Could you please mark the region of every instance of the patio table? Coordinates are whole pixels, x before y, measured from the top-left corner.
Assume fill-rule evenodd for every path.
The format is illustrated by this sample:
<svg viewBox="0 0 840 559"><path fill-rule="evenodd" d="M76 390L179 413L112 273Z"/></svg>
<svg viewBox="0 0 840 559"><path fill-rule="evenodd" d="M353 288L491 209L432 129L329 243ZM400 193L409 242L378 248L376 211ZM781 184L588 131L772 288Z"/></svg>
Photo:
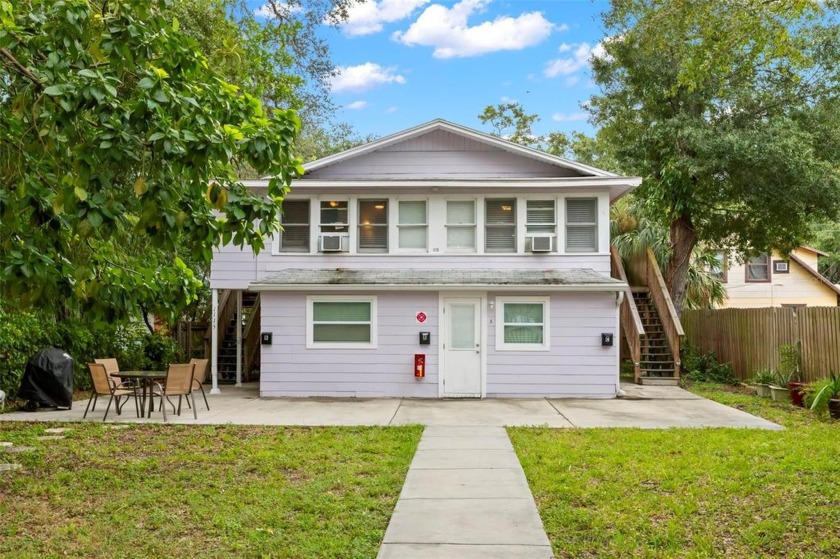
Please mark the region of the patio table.
<svg viewBox="0 0 840 559"><path fill-rule="evenodd" d="M153 410L153 406L152 389L153 385L156 380L165 380L167 376L167 371L120 371L111 374L111 376L120 378L137 380L142 389L142 396L140 408L141 417L150 417ZM148 416L144 414L145 403L147 396L149 401Z"/></svg>

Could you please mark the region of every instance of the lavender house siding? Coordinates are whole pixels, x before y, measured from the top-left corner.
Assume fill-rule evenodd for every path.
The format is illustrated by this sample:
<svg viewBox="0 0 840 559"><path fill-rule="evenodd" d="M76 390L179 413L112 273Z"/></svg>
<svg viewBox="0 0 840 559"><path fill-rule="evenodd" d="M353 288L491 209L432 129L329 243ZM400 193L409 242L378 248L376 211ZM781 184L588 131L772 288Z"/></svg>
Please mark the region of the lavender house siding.
<svg viewBox="0 0 840 559"><path fill-rule="evenodd" d="M261 347L261 396L405 397L434 398L438 396L438 364L436 344L438 333L438 295L433 292L396 292L377 294L377 349L306 349L306 293L293 293L263 292L262 297L262 331L273 331L273 345ZM417 380L413 375L413 360L415 352L427 354L425 379ZM431 332L432 346L418 346L418 334L420 330ZM415 321L416 312L423 310L429 317L422 326Z"/></svg>
<svg viewBox="0 0 840 559"><path fill-rule="evenodd" d="M500 351L496 349L497 324L488 324L487 395L497 397L614 397L616 392L618 343L611 347L601 347L600 342L601 333L617 333L615 295L611 293L555 293L550 296L550 351ZM523 293L489 293L487 303L503 296L523 296Z"/></svg>
<svg viewBox="0 0 840 559"><path fill-rule="evenodd" d="M393 292L373 293L377 298L378 323L377 327L378 347L374 349L306 349L306 293L262 292L262 330L273 332L273 345L262 347L261 396L403 397L438 398L439 292ZM487 323L487 358L486 393L488 397L614 397L617 379L616 360L617 346L605 348L600 347L600 335L604 332L615 333L616 318L615 295L606 293L555 293L550 300L550 352L496 351L494 313L485 309L484 319ZM418 380L413 377L413 357L416 352L426 354L426 378ZM490 292L487 297L488 305L498 297L537 295L518 292L514 294ZM418 335L421 330L431 332L432 345L419 346ZM415 315L422 309L429 317L422 325L416 322Z"/></svg>

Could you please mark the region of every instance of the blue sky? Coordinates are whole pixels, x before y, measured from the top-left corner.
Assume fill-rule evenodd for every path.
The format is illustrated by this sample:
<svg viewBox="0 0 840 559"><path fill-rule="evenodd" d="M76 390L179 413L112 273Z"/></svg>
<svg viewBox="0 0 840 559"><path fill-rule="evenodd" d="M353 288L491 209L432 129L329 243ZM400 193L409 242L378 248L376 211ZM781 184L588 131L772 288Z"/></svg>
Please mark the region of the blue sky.
<svg viewBox="0 0 840 559"><path fill-rule="evenodd" d="M609 6L606 0L371 0L351 10L349 21L337 30L325 26L322 31L331 48L333 60L342 73L332 82L332 97L340 109L335 119L351 123L361 134L386 135L439 117L464 125L489 131L476 117L487 105L518 100L528 112L541 116L533 131L541 135L553 130L592 132L581 104L597 91L591 81L588 61L604 36L598 15Z"/></svg>

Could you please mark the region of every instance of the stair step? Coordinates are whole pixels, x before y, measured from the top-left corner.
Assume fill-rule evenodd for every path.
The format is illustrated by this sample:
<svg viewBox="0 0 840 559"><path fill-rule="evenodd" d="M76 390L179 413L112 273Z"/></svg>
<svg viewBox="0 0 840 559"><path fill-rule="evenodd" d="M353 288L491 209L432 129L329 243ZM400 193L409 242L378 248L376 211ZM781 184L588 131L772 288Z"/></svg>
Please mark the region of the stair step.
<svg viewBox="0 0 840 559"><path fill-rule="evenodd" d="M679 386L679 379L672 377L650 377L642 376L639 380L639 384L644 385L672 386Z"/></svg>

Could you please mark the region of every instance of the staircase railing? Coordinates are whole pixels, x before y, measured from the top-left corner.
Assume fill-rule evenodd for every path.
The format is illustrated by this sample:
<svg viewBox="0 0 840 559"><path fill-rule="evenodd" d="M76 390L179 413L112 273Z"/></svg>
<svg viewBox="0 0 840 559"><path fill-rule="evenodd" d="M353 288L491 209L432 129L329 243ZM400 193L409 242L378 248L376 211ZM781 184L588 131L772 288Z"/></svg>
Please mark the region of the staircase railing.
<svg viewBox="0 0 840 559"><path fill-rule="evenodd" d="M225 331L235 311L236 305L236 298L233 290L222 290L219 296L218 327L217 348L220 348L224 340ZM211 320L204 337L205 341L205 358L210 359L210 341L212 338L212 331L213 325Z"/></svg>
<svg viewBox="0 0 840 559"><path fill-rule="evenodd" d="M674 378L679 378L681 365L680 356L681 340L685 334L675 308L668 292L657 261L652 249L647 248L646 282L650 291L651 298L656 308L674 360Z"/></svg>
<svg viewBox="0 0 840 559"><path fill-rule="evenodd" d="M250 380L250 374L256 359L259 354L260 340L260 316L261 312L260 295L257 294L252 310L243 331L244 347L244 369L246 380Z"/></svg>
<svg viewBox="0 0 840 559"><path fill-rule="evenodd" d="M628 284L624 291L624 295L620 307L620 320L625 339L627 342L634 369L634 378L637 382L641 375L640 365L642 348L645 342L646 335L625 271L622 260L615 247L611 247L611 272L612 277Z"/></svg>

